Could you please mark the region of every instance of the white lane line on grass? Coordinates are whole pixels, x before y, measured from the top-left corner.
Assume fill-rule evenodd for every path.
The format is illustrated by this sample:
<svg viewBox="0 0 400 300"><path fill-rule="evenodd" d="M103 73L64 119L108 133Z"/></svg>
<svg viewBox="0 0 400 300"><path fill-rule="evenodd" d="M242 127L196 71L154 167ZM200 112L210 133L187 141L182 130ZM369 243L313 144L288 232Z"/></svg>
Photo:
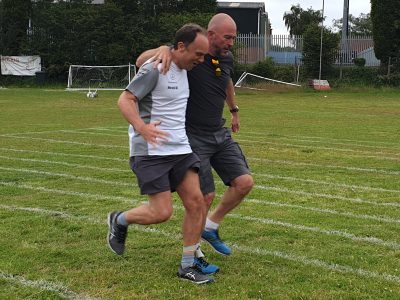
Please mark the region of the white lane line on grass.
<svg viewBox="0 0 400 300"><path fill-rule="evenodd" d="M316 232L329 235L334 237L334 235L347 238L356 241L360 241L380 245L394 249L400 249L400 247L398 243L394 241L384 241L378 238L374 237L362 237L347 233L342 231L336 230L328 230L317 227L308 227L303 225L299 225L277 221L272 219L268 219L256 218L249 216L244 216L237 214L228 214L227 217L233 218L273 225L286 227L298 230ZM22 188L45 192L62 194L80 196L87 198L93 198L97 200L116 200L133 203L134 202L139 202L136 200L131 200L127 198L119 197L110 197L98 195L92 195L95 197L89 197L93 194L71 192L60 190L51 189L32 187L33 186L4 183L0 181L0 185L11 186L17 188ZM181 205L178 209L183 209Z"/></svg>
<svg viewBox="0 0 400 300"><path fill-rule="evenodd" d="M384 246L391 249L396 250L400 250L400 244L394 241L385 241L381 239L374 237L366 236L368 237L361 236L357 236L353 234L338 230L328 230L317 227L314 227L289 223L266 218L261 218L249 216L244 216L240 214L232 214L232 213L227 216L234 218L242 220L252 221L258 223L295 229L297 230L304 231L314 232L327 235L343 237L355 241L365 242L369 243Z"/></svg>
<svg viewBox="0 0 400 300"><path fill-rule="evenodd" d="M391 189L387 189L374 187L357 185L351 185L334 182L324 181L309 179L304 179L295 177L283 176L275 175L264 173L253 173L253 175L270 178L273 179L278 179L297 182L302 182L318 184L329 185L336 187L343 187L349 189L359 189L367 191L376 191L381 192L396 193L400 193L400 190Z"/></svg>
<svg viewBox="0 0 400 300"><path fill-rule="evenodd" d="M42 154L58 156L74 157L85 158L95 159L102 160L109 160L123 162L128 163L128 159L125 159L108 157L93 155L74 154L57 152L44 151L30 150L25 150L12 148L8 148L0 147L0 151L5 151L27 153Z"/></svg>
<svg viewBox="0 0 400 300"><path fill-rule="evenodd" d="M350 185L329 181L324 181L309 179L305 179L296 177L292 177L276 175L265 173L253 173L253 175L275 179L279 179L298 182L303 182L321 184L329 185L342 188L343 187L353 190L358 189L369 191L389 192L394 193L400 193L400 190L386 189L367 186L355 185ZM0 155L1 159L21 161L37 162L49 164L62 165L73 167L77 167L81 168L98 170L102 171L119 172L126 172L130 170L129 168L122 169L118 168L113 168L97 167L89 165L85 165L72 163L68 163L61 161L54 161L34 159L20 158L16 157L4 156Z"/></svg>
<svg viewBox="0 0 400 300"><path fill-rule="evenodd" d="M360 203L364 203L368 204L381 206L400 207L400 203L392 202L379 202L367 200L359 198L351 198L347 197L328 194L311 192L307 192L299 190L292 190L284 188L270 186L266 187L268 186L255 185L254 188L262 189L265 190L269 190L283 193L287 193L299 195L316 198L323 198L344 201L349 202Z"/></svg>
<svg viewBox="0 0 400 300"><path fill-rule="evenodd" d="M379 279L380 280L391 282L400 283L400 277L395 275L384 273L379 273L359 268L354 268L350 266L331 263L316 259L312 259L302 256L284 253L284 252L252 247L241 246L234 244L233 247L241 252L266 256L270 256L279 258L308 266L316 267L321 269L344 273L355 274L362 277ZM153 228L150 230L146 230L144 226L132 226L134 229L161 235L168 237L169 238L180 239L182 235L163 231ZM42 213L54 215L60 212L56 211L52 213L48 210L34 209L30 208L0 205L0 208L12 210L21 210L36 213ZM82 220L85 219L96 224L105 224L105 222L89 217L77 217L70 215L69 219L78 219Z"/></svg>
<svg viewBox="0 0 400 300"><path fill-rule="evenodd" d="M359 150L342 148L326 147L310 145L302 145L286 143L282 143L263 141L259 141L240 139L236 139L237 142L246 143L256 144L260 144L277 145L285 147L304 148L310 149L327 150L331 151L350 152L365 154L375 154L377 158L378 157L382 157L387 158L385 157L393 158L389 155L397 156L400 156L400 154L398 153L388 153L380 151L375 151L377 152L371 151ZM378 155L381 154L383 155Z"/></svg>
<svg viewBox="0 0 400 300"><path fill-rule="evenodd" d="M393 219L393 218L361 214L356 214L348 212L340 212L335 210L329 209L324 209L313 207L308 207L300 205L289 204L256 199L245 199L245 202L247 202L265 205L275 206L280 207L284 207L297 209L306 210L323 214L329 214L347 217L359 219L370 220L389 223L400 223L400 219Z"/></svg>
<svg viewBox="0 0 400 300"><path fill-rule="evenodd" d="M31 287L56 293L60 296L67 299L79 300L83 300L98 299L98 298L89 297L85 295L78 294L59 283L56 283L43 280L29 280L21 276L10 274L0 271L0 279L1 279L17 283L24 286Z"/></svg>
<svg viewBox="0 0 400 300"><path fill-rule="evenodd" d="M260 161L270 163L284 164L288 165L297 166L306 166L322 168L339 169L343 169L351 171L377 173L391 175L400 175L400 171L393 171L381 169L369 168L350 167L346 166L332 165L328 165L312 163L300 162L281 160L273 160L265 158L264 158L247 157L248 160Z"/></svg>
<svg viewBox="0 0 400 300"><path fill-rule="evenodd" d="M396 147L388 147L373 145L367 145L352 143L331 142L327 142L330 144L335 145L341 145L355 147L360 147L377 149L396 150L400 150L400 148ZM261 141L268 140L277 140L275 139L281 140L298 141L302 142L319 143L327 143L326 141L320 140L316 140L304 138L298 138L292 137L294 138L286 137L282 137L270 136L268 137L262 138L263 140ZM255 137L247 136L245 137L252 138L256 138L258 142L261 137Z"/></svg>
<svg viewBox="0 0 400 300"><path fill-rule="evenodd" d="M357 140L351 139L343 139L322 137L312 136L306 136L298 135L300 136L294 135L289 135L284 137L286 137L292 138L290 137L298 138L315 139L331 141L347 141L353 143L362 143L375 144L379 144L390 145L399 146L399 143L386 142L380 141ZM279 138L280 135L270 135L265 133L255 132L244 132L240 131L241 135L249 136L254 135L261 136L261 137L266 139L271 137L273 138L274 136Z"/></svg>
<svg viewBox="0 0 400 300"><path fill-rule="evenodd" d="M84 165L73 163L71 163L56 161L43 160L35 159L20 158L3 156L0 155L0 159L10 160L19 161L41 163L59 165L71 167L89 169L102 171L115 172L125 172L125 174L128 170L128 168L123 170L123 169L112 168L98 167L88 165Z"/></svg>
<svg viewBox="0 0 400 300"><path fill-rule="evenodd" d="M33 190L41 192L58 194L92 199L97 200L104 200L117 201L115 200L131 204L136 203L140 200L131 199L126 197L114 196L107 196L99 194L85 193L67 190L47 188L40 186L35 186L10 182L4 182L0 181L0 185L12 187L16 188Z"/></svg>
<svg viewBox="0 0 400 300"><path fill-rule="evenodd" d="M302 256L295 255L289 254L279 251L274 251L258 248L241 246L234 244L232 247L244 253L276 257L286 260L288 260L296 263L300 263L306 266L310 266L341 273L354 274L366 278L372 278L396 283L400 283L400 276L390 274L386 273L380 273L367 270L359 268L354 268L350 266L346 265L342 265L334 263L330 263L317 259L312 259Z"/></svg>
<svg viewBox="0 0 400 300"><path fill-rule="evenodd" d="M52 176L66 178L75 180L79 180L94 183L98 183L114 185L123 186L127 186L131 187L134 185L131 183L121 182L117 181L113 181L102 179L93 178L93 177L78 176L62 173L58 173L42 171L32 170L33 169L14 168L0 167L0 170L2 170L20 172L27 173L44 175L48 176Z"/></svg>
<svg viewBox="0 0 400 300"><path fill-rule="evenodd" d="M131 187L133 184L124 182L107 180L90 177L78 176L62 173L58 173L17 168L12 168L0 167L0 170L3 170L20 172L50 176L54 176L76 180L87 181L85 182L107 184L115 186L127 186ZM288 193L298 194L306 196L318 197L348 201L360 203L362 202L376 205L387 206L400 207L400 204L394 203L385 203L373 202L371 201L367 202L364 200L356 198L349 198L345 197L326 194L311 193L302 191L295 191L283 188L275 187L269 187L265 186L255 185L254 188L269 190ZM358 218L368 219L367 218L372 220L389 223L400 223L399 221L388 217L372 216L363 215ZM217 185L222 185L222 183L218 181ZM348 213L348 218L353 214Z"/></svg>
<svg viewBox="0 0 400 300"><path fill-rule="evenodd" d="M114 148L127 149L127 146L110 145L106 144L89 143L72 141L63 140L51 139L43 138L27 137L11 135L6 135L2 134L0 137L14 138L19 139L35 140L42 141L52 143L56 143L69 144L87 146L93 147L110 148Z"/></svg>

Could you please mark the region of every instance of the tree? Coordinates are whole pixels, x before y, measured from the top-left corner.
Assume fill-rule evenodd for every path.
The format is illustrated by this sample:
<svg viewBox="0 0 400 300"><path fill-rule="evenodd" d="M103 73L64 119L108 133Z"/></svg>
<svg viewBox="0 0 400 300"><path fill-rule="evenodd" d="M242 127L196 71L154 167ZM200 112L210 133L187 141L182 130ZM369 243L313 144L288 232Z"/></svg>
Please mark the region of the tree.
<svg viewBox="0 0 400 300"><path fill-rule="evenodd" d="M0 31L0 53L3 55L21 55L22 45L27 37L27 30L32 7L31 0L1 0Z"/></svg>
<svg viewBox="0 0 400 300"><path fill-rule="evenodd" d="M359 17L356 17L350 14L349 17L349 23L350 35L368 35L368 36L372 35L372 22L370 13L366 14L361 13ZM333 20L333 28L337 28L340 33L343 27L343 18L339 18L341 19Z"/></svg>
<svg viewBox="0 0 400 300"><path fill-rule="evenodd" d="M400 63L400 6L398 0L371 0L371 13L373 34L376 57L384 63L388 62L390 57L395 59L399 65Z"/></svg>
<svg viewBox="0 0 400 300"><path fill-rule="evenodd" d="M322 16L320 11L315 11L310 8L306 10L302 9L299 4L291 6L290 12L285 12L283 18L285 25L289 31L290 36L297 35L301 35L304 33L308 26L313 25L317 25L323 21L324 19Z"/></svg>
<svg viewBox="0 0 400 300"><path fill-rule="evenodd" d="M320 54L320 50L321 42L320 38L321 34L321 27L317 25L313 24L313 25L308 26L306 30L303 35L304 40L303 53L303 61L307 75L313 78L317 78L319 74ZM338 50L340 38L338 34L333 32L328 29L324 28L323 33L323 43L321 63L322 71L322 75L325 76L328 74L333 64L336 51Z"/></svg>

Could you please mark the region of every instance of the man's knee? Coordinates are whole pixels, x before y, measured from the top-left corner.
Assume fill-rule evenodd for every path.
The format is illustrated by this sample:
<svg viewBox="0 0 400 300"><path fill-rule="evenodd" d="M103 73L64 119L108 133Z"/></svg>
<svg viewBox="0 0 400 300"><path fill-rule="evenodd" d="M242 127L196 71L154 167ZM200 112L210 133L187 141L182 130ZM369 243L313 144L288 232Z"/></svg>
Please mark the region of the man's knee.
<svg viewBox="0 0 400 300"><path fill-rule="evenodd" d="M241 176L240 176L233 180L232 185L241 195L246 195L250 192L254 185L254 181L252 176L250 174L246 174Z"/></svg>
<svg viewBox="0 0 400 300"><path fill-rule="evenodd" d="M169 220L171 217L173 213L173 208L171 207L165 207L161 209L156 210L158 211L153 211L153 215L154 217L155 223L161 223Z"/></svg>

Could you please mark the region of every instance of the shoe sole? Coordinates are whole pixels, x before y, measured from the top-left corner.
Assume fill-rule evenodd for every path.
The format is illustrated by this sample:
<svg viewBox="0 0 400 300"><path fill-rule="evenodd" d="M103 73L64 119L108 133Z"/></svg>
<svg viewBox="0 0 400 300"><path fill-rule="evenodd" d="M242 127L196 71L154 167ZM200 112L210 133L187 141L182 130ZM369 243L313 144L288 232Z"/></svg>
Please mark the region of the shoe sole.
<svg viewBox="0 0 400 300"><path fill-rule="evenodd" d="M208 279L203 281L199 281L197 282L184 277L181 277L178 272L177 274L178 278L182 280L191 282L191 283L200 285L201 284L206 284L215 282L215 280L213 279Z"/></svg>
<svg viewBox="0 0 400 300"><path fill-rule="evenodd" d="M231 253L226 254L226 253L221 252L214 248L214 247L210 242L203 238L200 239L210 245L213 250L219 254L223 255L224 256L229 256Z"/></svg>
<svg viewBox="0 0 400 300"><path fill-rule="evenodd" d="M113 213L109 213L107 219L108 226L107 243L108 246L112 252L119 256L121 256L123 253L120 254L118 253L111 247L110 243L109 239L110 241L111 231L111 214Z"/></svg>

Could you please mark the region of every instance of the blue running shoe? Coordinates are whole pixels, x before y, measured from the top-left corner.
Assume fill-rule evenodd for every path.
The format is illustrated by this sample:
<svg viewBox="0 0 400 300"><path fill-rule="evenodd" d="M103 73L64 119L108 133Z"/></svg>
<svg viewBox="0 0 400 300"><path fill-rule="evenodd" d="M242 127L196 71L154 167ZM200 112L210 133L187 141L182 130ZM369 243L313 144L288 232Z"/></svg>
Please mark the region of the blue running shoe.
<svg viewBox="0 0 400 300"><path fill-rule="evenodd" d="M204 230L202 234L201 238L213 247L216 252L223 255L230 255L232 251L220 238L217 230L208 231Z"/></svg>
<svg viewBox="0 0 400 300"><path fill-rule="evenodd" d="M218 272L219 271L219 267L215 265L211 264L208 263L204 258L205 257L198 257L200 258L195 257L194 263L197 268L204 274L213 274Z"/></svg>

